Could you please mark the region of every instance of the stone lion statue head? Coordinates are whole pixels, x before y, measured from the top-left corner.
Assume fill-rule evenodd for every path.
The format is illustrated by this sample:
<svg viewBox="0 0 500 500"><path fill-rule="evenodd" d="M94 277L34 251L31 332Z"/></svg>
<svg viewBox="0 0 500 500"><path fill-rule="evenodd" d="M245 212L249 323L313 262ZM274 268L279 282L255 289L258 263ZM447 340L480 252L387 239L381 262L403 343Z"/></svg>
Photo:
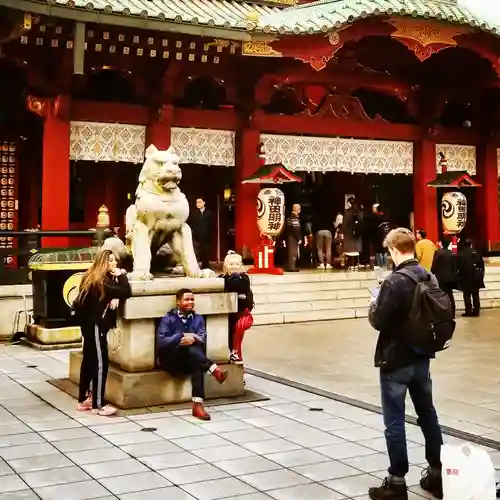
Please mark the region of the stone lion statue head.
<svg viewBox="0 0 500 500"><path fill-rule="evenodd" d="M182 173L179 164L180 159L177 155L172 147L165 151L160 151L153 144L147 148L145 155L146 160L140 174L139 179L140 186L145 183L152 184L154 189L159 192L170 192L177 189L179 183L182 178Z"/></svg>

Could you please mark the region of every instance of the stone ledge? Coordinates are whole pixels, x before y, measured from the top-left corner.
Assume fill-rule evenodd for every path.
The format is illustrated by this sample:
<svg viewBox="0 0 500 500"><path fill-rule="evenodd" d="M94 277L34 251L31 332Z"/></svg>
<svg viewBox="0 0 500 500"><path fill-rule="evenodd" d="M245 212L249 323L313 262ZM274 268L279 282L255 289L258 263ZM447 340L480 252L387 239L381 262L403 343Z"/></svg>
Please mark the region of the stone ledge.
<svg viewBox="0 0 500 500"><path fill-rule="evenodd" d="M163 294L144 296L134 296L126 301L123 310L123 318L127 320L144 319L152 319L161 318L176 305L175 292L171 292L174 294ZM237 311L237 295L234 293L200 293L195 296L195 306L196 312L202 315L221 314L227 314Z"/></svg>
<svg viewBox="0 0 500 500"><path fill-rule="evenodd" d="M176 277L168 278L156 278L150 281L130 281L133 296L168 295L173 295L182 288L192 289L194 293L219 292L224 291L224 280L220 278L198 278Z"/></svg>
<svg viewBox="0 0 500 500"><path fill-rule="evenodd" d="M135 373L124 372L114 365L110 363L105 397L112 404L122 409L128 409L152 406L160 406L191 401L191 383L189 379L178 379L161 370ZM220 384L211 376L207 374L205 380L206 399L231 397L244 395L245 391L243 380L244 370L242 365L225 364L220 367L230 373L224 384ZM78 384L82 359L82 352L70 352L69 378L73 383Z"/></svg>

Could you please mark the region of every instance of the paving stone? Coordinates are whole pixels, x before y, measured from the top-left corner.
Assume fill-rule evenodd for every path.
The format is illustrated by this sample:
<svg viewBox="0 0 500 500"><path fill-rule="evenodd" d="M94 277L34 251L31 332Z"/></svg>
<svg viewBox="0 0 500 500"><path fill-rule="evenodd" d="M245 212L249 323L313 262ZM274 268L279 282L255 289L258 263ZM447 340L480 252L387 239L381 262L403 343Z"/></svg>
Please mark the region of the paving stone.
<svg viewBox="0 0 500 500"><path fill-rule="evenodd" d="M172 453L179 453L183 451L183 449L175 445L171 442L165 441L159 441L161 442L156 442L139 444L122 446L120 448L125 452L129 454L134 457L139 458L149 456L165 454Z"/></svg>
<svg viewBox="0 0 500 500"><path fill-rule="evenodd" d="M230 440L226 440L223 435L219 436L214 434L207 434L207 435L188 437L176 439L170 441L179 447L188 450L192 450L222 446L230 444ZM246 431L236 431L239 432L248 432Z"/></svg>
<svg viewBox="0 0 500 500"><path fill-rule="evenodd" d="M57 449L48 443L39 443L35 444L31 444L19 446L11 446L0 448L0 456L6 460L10 460L34 457L38 456L49 455L58 453Z"/></svg>
<svg viewBox="0 0 500 500"><path fill-rule="evenodd" d="M70 484L52 486L41 488L36 488L35 491L42 500L79 500L96 499L94 498L109 496L109 492L96 481L82 481L84 482L68 483Z"/></svg>
<svg viewBox="0 0 500 500"><path fill-rule="evenodd" d="M261 491L263 491L293 486L310 482L309 479L290 470L281 469L279 470L271 471L245 475L240 476L240 479Z"/></svg>
<svg viewBox="0 0 500 500"><path fill-rule="evenodd" d="M154 470L160 470L175 467L181 467L203 463L203 459L187 452L182 452L178 453L174 453L150 456L140 458L140 461L147 465L149 467Z"/></svg>
<svg viewBox="0 0 500 500"><path fill-rule="evenodd" d="M202 463L194 465L172 468L157 471L158 473L176 485L181 485L189 483L223 478L229 475L221 469L217 463L216 466L206 463Z"/></svg>
<svg viewBox="0 0 500 500"><path fill-rule="evenodd" d="M8 461L9 465L18 473L29 472L40 470L47 470L62 467L66 467L74 465L67 457L60 453L56 454L12 460Z"/></svg>
<svg viewBox="0 0 500 500"><path fill-rule="evenodd" d="M229 473L234 476L239 476L241 475L280 469L280 465L266 458L259 456L253 456L244 458L223 461L214 463L217 467Z"/></svg>
<svg viewBox="0 0 500 500"><path fill-rule="evenodd" d="M12 492L4 493L0 493L0 500L39 500L39 497L31 490L19 490Z"/></svg>
<svg viewBox="0 0 500 500"><path fill-rule="evenodd" d="M22 479L32 488L37 488L70 483L79 482L91 479L83 470L75 466L70 467L58 468L50 470L39 471L21 474Z"/></svg>
<svg viewBox="0 0 500 500"><path fill-rule="evenodd" d="M0 436L0 448L39 443L44 443L45 441L41 436L35 433L25 433L23 434L19 434Z"/></svg>
<svg viewBox="0 0 500 500"><path fill-rule="evenodd" d="M84 470L94 478L97 479L137 473L150 471L147 467L139 461L134 459L129 458L127 459L117 460L105 462L101 462L89 464L85 464L81 466Z"/></svg>
<svg viewBox="0 0 500 500"><path fill-rule="evenodd" d="M312 483L310 484L306 484L279 489L267 492L271 497L277 500L340 500L345 498L345 496L317 483Z"/></svg>
<svg viewBox="0 0 500 500"><path fill-rule="evenodd" d="M73 461L78 465L101 462L107 461L118 460L122 459L129 458L126 453L121 450L117 448L104 448L97 450L89 450L77 452L67 453L68 458Z"/></svg>
<svg viewBox="0 0 500 500"><path fill-rule="evenodd" d="M116 495L144 491L152 489L157 489L171 486L171 482L154 472L149 471L147 472L104 478L100 479L100 483L108 490Z"/></svg>
<svg viewBox="0 0 500 500"><path fill-rule="evenodd" d="M194 483L184 485L183 489L199 500L214 500L230 496L240 495L255 492L254 488L235 478L225 478L221 479Z"/></svg>
<svg viewBox="0 0 500 500"><path fill-rule="evenodd" d="M91 450L113 447L113 445L108 441L99 436L93 435L92 437L59 441L53 443L53 446L63 453Z"/></svg>
<svg viewBox="0 0 500 500"><path fill-rule="evenodd" d="M125 494L119 495L119 500L194 500L194 497L188 494L188 493L177 487L168 487L166 488L157 489L134 493Z"/></svg>
<svg viewBox="0 0 500 500"><path fill-rule="evenodd" d="M331 460L326 462L312 464L293 467L292 470L314 481L318 482L346 477L356 475L360 475L361 471L338 461Z"/></svg>
<svg viewBox="0 0 500 500"><path fill-rule="evenodd" d="M5 475L1 477L0 482L0 493L12 492L15 491L28 489L27 484L18 476L13 474L11 475Z"/></svg>
<svg viewBox="0 0 500 500"><path fill-rule="evenodd" d="M194 455L198 456L206 461L211 462L233 459L244 458L244 457L253 456L254 454L253 452L240 446L230 443L224 446L214 447L196 450L191 451Z"/></svg>
<svg viewBox="0 0 500 500"><path fill-rule="evenodd" d="M268 454L265 455L268 459L277 463L285 467L291 467L316 463L324 462L330 459L326 456L309 449L301 449L297 450Z"/></svg>
<svg viewBox="0 0 500 500"><path fill-rule="evenodd" d="M45 439L50 442L64 441L76 439L88 438L95 437L95 433L89 429L81 426L76 428L66 429L60 429L40 432L40 435Z"/></svg>

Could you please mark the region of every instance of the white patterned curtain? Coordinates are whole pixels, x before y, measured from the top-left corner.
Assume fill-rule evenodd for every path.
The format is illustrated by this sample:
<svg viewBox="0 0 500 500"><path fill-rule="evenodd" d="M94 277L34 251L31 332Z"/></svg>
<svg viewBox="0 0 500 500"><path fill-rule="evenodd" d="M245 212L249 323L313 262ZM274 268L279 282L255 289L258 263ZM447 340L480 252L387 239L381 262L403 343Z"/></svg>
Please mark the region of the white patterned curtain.
<svg viewBox="0 0 500 500"><path fill-rule="evenodd" d="M442 152L445 156L447 160L447 167L448 171L467 171L469 175L476 175L476 147L468 145L436 144L436 172L441 173L441 168L439 163L440 159L439 153Z"/></svg>
<svg viewBox="0 0 500 500"><path fill-rule="evenodd" d="M146 127L136 125L78 121L72 121L70 127L70 159L75 160L122 162L143 163L145 147Z"/></svg>
<svg viewBox="0 0 500 500"><path fill-rule="evenodd" d="M264 144L264 150L267 163L277 163L282 162L288 169L296 171L316 171L320 172L339 171L358 173L368 173L411 174L413 170L413 143L409 142L313 137L266 134L262 134L261 139Z"/></svg>
<svg viewBox="0 0 500 500"><path fill-rule="evenodd" d="M235 135L234 131L190 128L171 127L171 144L177 154L180 158L180 163L188 163L205 165L233 167L235 164Z"/></svg>

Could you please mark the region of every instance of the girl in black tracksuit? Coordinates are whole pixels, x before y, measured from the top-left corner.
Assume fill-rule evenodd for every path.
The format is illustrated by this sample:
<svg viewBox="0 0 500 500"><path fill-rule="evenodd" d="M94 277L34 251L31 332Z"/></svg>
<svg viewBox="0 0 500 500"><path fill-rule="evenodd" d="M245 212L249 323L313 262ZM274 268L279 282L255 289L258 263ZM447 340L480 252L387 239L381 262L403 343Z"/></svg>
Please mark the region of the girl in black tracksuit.
<svg viewBox="0 0 500 500"><path fill-rule="evenodd" d="M98 255L95 260L82 279L79 294L73 306L77 322L81 328L83 339L83 357L81 367L79 389L78 410L83 411L92 410L93 413L104 416L110 416L116 414L116 409L108 405L104 405L104 397L109 361L108 357L107 334L110 329L116 326L118 302L131 296L131 289L125 271L117 268L117 261L113 253L109 250L103 250ZM92 391L89 390L92 382Z"/></svg>

